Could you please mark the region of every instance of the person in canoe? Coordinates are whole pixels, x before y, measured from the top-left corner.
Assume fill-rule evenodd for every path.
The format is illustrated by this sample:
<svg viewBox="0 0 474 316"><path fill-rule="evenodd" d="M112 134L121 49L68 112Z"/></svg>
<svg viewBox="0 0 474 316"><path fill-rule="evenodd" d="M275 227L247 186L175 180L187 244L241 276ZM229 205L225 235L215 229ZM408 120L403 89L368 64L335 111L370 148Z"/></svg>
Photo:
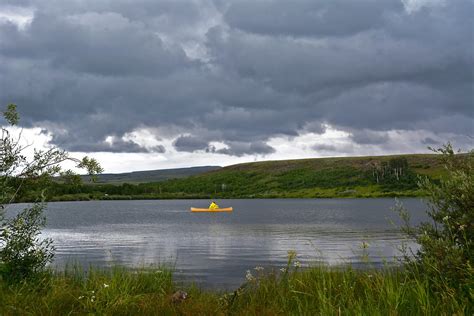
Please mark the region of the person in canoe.
<svg viewBox="0 0 474 316"><path fill-rule="evenodd" d="M218 209L219 207L213 200L209 207L209 209L214 210L214 209Z"/></svg>

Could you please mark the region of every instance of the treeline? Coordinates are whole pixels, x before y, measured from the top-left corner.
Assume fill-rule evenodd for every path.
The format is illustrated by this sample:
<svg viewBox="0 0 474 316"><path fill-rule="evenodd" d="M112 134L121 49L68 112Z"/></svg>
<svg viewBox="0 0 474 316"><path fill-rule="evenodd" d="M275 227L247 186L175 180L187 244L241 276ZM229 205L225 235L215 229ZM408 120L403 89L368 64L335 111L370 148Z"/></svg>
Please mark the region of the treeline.
<svg viewBox="0 0 474 316"><path fill-rule="evenodd" d="M157 182L134 184L125 183L121 184L94 184L84 183L76 177L63 177L46 185L40 181L36 183L33 181L23 186L18 195L18 201L32 201L41 193L45 195L47 200L131 199L202 198L246 198L263 197L267 198L292 197L376 196L416 195L418 177L416 172L410 167L407 159L403 157L396 157L385 161L373 161L362 166L340 165L323 168L316 168L308 166L282 169L272 172L256 169L225 168L220 170L180 179L175 179Z"/></svg>

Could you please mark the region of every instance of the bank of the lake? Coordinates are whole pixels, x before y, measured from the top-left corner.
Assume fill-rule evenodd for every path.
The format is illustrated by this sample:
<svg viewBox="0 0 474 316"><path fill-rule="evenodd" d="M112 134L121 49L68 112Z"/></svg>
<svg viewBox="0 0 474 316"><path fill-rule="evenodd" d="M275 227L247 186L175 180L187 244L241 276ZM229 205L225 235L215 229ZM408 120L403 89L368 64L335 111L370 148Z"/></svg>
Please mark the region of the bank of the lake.
<svg viewBox="0 0 474 316"><path fill-rule="evenodd" d="M46 274L34 280L11 285L0 280L0 315L80 315L88 314L107 315L309 315L470 315L474 311L467 298L456 294L449 288L436 292L432 290L430 280L421 274L408 272L401 270L371 270L359 271L351 269L332 269L325 267L315 267L300 271L294 261L290 261L288 265L289 271L267 271L258 267L248 272L246 278L242 278L243 285L229 292L203 290L196 286L183 286L173 281L173 276L170 270L160 268L135 271L119 268L106 271L93 269L86 273L79 270L71 270Z"/></svg>
<svg viewBox="0 0 474 316"><path fill-rule="evenodd" d="M390 197L394 198L425 197L424 193L419 190L380 192L360 189L356 190L354 189L342 192L334 190L320 190L315 189L302 192L272 193L243 195L241 196L226 195L194 194L183 193L163 194L121 195L112 195L96 192L88 194L84 193L74 194L68 194L48 197L47 202L86 201L108 201L113 200L117 201L126 200L153 200L198 199L207 200L220 198L231 199L293 199L297 198L310 199L318 198L325 199L330 198L334 199L345 198L385 198ZM32 199L27 199L21 202L32 202Z"/></svg>
<svg viewBox="0 0 474 316"><path fill-rule="evenodd" d="M43 185L30 184L19 191L17 197L17 201L33 201L43 192L47 200L52 201L145 199L190 199L273 198L358 198L381 197L411 197L424 195L417 185L420 178L428 177L437 181L445 171L436 155L399 155L397 156L380 156L308 159L260 162L240 164L203 172L191 176L175 175L180 178L168 178L162 181L153 180L154 172L150 171L150 177L146 178L146 172L142 172L138 182L136 178L124 175L120 182L108 180L110 175L106 175L103 180L99 174L97 183L89 183L86 178L65 178L57 178L55 182L50 183L45 191Z"/></svg>

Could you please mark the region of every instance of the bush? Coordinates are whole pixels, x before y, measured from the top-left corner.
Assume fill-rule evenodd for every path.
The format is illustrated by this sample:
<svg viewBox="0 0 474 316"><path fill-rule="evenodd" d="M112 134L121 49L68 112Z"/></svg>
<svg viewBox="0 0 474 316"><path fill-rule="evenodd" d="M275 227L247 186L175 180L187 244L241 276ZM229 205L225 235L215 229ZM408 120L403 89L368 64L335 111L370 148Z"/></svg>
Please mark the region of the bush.
<svg viewBox="0 0 474 316"><path fill-rule="evenodd" d="M54 249L51 239L40 239L38 238L45 224L46 220L43 215L44 203L35 203L32 207L26 208L15 217L7 222L0 235L0 240L4 245L0 252L0 260L3 264L2 269L7 280L14 281L30 277L38 273L52 260L54 253Z"/></svg>
<svg viewBox="0 0 474 316"><path fill-rule="evenodd" d="M60 164L67 160L76 162L78 168L84 168L94 179L96 174L102 172L102 169L95 159L85 157L81 160L72 158L64 151L54 147L47 150L34 150L33 158L28 158L24 151L28 146L21 145L21 135L17 138L11 135L8 127L1 126L0 137L0 275L9 280L18 280L33 276L42 271L53 258L54 250L51 239L41 240L39 237L41 230L45 225L46 220L42 213L46 205L42 202L36 203L25 209L13 218L7 218L5 212L7 205L17 200L19 194L25 187L38 189L41 196L41 201L44 201L44 190L51 181L52 177L61 174L67 178L72 177L77 180L74 173L70 171L62 172ZM3 113L3 117L10 127L18 124L19 116L16 110L16 105L10 104Z"/></svg>
<svg viewBox="0 0 474 316"><path fill-rule="evenodd" d="M432 221L422 223L415 227L410 227L408 214L402 207L398 208L405 223L403 230L419 244L420 248L414 256L405 256L409 269L414 269L428 276L433 289L438 292L449 293L456 293L464 296L472 303L474 299L474 266L474 174L473 170L474 152L463 154L455 154L451 145L447 144L443 147L434 151L440 154L447 174L438 182L431 181L427 178L420 179L419 186L427 195L429 208L428 214Z"/></svg>

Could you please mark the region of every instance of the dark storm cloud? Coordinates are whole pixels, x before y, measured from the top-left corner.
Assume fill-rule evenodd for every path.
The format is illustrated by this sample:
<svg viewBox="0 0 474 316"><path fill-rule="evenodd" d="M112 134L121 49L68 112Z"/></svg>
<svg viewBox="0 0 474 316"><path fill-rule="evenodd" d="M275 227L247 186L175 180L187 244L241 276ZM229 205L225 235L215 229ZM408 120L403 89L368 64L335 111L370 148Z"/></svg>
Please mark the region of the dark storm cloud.
<svg viewBox="0 0 474 316"><path fill-rule="evenodd" d="M115 13L87 13L83 15L74 17L66 17L47 14L39 12L35 17L28 32L20 31L11 25L1 29L2 43L0 47L4 56L9 57L25 58L48 61L53 69L68 69L78 73L85 73L109 76L132 75L161 75L169 73L178 67L187 67L189 62L180 47L165 48L161 38L140 23L133 22Z"/></svg>
<svg viewBox="0 0 474 316"><path fill-rule="evenodd" d="M110 144L105 142L97 142L93 144L69 144L68 147L71 151L88 152L86 151L103 152L126 153L130 152L143 153L162 153L166 152L164 146L160 145L154 147L149 149L142 147L135 143L130 141L117 140Z"/></svg>
<svg viewBox="0 0 474 316"><path fill-rule="evenodd" d="M368 130L357 130L353 132L351 137L353 141L359 144L381 144L386 143L389 139L389 135L383 132L375 132Z"/></svg>
<svg viewBox="0 0 474 316"><path fill-rule="evenodd" d="M263 155L270 154L275 152L274 148L262 142L253 142L249 143L245 142L239 142L231 141L233 142L228 142L229 148L225 148L213 151L213 152L229 155L238 156L242 156L246 154L259 154Z"/></svg>
<svg viewBox="0 0 474 316"><path fill-rule="evenodd" d="M432 138L428 137L422 140L422 144L429 145L438 145L439 143L438 141Z"/></svg>
<svg viewBox="0 0 474 316"><path fill-rule="evenodd" d="M176 139L173 145L178 151L191 152L193 152L199 150L204 150L209 147L208 146L208 142L204 141L201 139L196 137L188 136L180 136L180 137Z"/></svg>
<svg viewBox="0 0 474 316"><path fill-rule="evenodd" d="M355 143L379 145L389 140L386 131L419 129L461 136L474 134L473 58L472 1L464 0L423 7L409 12L400 0L325 1L189 1L24 0L4 2L12 6L26 6L35 13L30 26L21 29L11 22L0 22L0 103L18 103L24 126L41 126L53 135L53 142L70 151L163 152L165 147L146 148L121 137L139 128L166 131L166 136L175 139L173 146L179 151L205 150L229 155L270 154L276 151L265 142L275 136L295 136L302 131L322 133L325 123L350 132ZM224 143L226 148L217 150L208 144L214 141ZM113 142L104 142L112 136Z"/></svg>
<svg viewBox="0 0 474 316"><path fill-rule="evenodd" d="M275 152L274 148L260 141L252 142L230 141L226 141L227 148L216 149L215 146L211 145L206 141L200 138L191 136L181 136L176 139L173 145L178 151L189 152L193 152L203 150L209 153L216 153L235 156L242 156L248 154L258 154L265 155L270 154Z"/></svg>
<svg viewBox="0 0 474 316"><path fill-rule="evenodd" d="M376 28L382 25L384 21L384 16L394 11L399 12L403 11L402 1L384 0L366 0L358 1L336 0L303 0L289 1L285 0L267 1L244 0L232 3L224 16L229 25L247 32L271 35L310 36L344 36Z"/></svg>

